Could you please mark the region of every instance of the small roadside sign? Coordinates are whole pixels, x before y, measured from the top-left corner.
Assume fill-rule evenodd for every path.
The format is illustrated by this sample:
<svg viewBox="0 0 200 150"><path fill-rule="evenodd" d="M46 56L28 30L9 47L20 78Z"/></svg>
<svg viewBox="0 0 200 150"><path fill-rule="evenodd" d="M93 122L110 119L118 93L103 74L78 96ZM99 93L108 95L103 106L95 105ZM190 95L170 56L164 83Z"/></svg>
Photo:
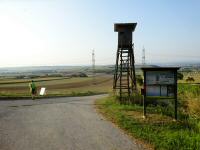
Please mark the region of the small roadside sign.
<svg viewBox="0 0 200 150"><path fill-rule="evenodd" d="M43 86L40 90L40 94L41 96L46 95L46 88L44 87Z"/></svg>

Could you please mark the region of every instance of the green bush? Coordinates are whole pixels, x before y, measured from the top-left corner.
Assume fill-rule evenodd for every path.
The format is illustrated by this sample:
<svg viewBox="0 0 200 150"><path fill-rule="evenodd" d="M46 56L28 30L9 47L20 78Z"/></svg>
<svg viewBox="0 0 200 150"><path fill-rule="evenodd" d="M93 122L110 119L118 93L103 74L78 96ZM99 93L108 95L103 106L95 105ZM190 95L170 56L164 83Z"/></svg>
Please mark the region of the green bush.
<svg viewBox="0 0 200 150"><path fill-rule="evenodd" d="M177 79L179 80L183 80L184 77L182 73L178 72L177 75Z"/></svg>
<svg viewBox="0 0 200 150"><path fill-rule="evenodd" d="M141 87L143 84L143 79L141 75L136 75L136 79L137 85L138 83Z"/></svg>
<svg viewBox="0 0 200 150"><path fill-rule="evenodd" d="M186 82L194 82L195 81L193 77L188 77L186 80Z"/></svg>

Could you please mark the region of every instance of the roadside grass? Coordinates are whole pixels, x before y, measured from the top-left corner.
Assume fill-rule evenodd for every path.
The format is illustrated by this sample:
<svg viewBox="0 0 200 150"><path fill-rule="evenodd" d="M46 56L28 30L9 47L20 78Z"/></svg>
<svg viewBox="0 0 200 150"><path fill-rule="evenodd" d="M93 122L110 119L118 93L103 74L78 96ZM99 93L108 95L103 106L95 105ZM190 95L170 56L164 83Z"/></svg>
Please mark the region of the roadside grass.
<svg viewBox="0 0 200 150"><path fill-rule="evenodd" d="M178 92L179 96L183 97L188 96L187 98L195 98L193 97L198 98L196 97L200 98L200 85L187 84L183 84L179 83L178 86Z"/></svg>
<svg viewBox="0 0 200 150"><path fill-rule="evenodd" d="M47 94L49 95L39 96L39 95L34 98L39 99L46 98L59 97L69 97L84 96L89 96L103 94L107 94L103 92L95 92L91 91L81 92L74 92L74 91L70 93L59 94L61 93ZM31 99L30 93L29 95L19 94L12 94L14 95L7 94L7 95L5 94L0 96L0 100L6 100L6 99L10 100L25 99Z"/></svg>
<svg viewBox="0 0 200 150"><path fill-rule="evenodd" d="M192 118L200 119L200 85L186 84L178 84L178 96L180 103L182 111L182 112L187 114Z"/></svg>
<svg viewBox="0 0 200 150"><path fill-rule="evenodd" d="M140 139L148 143L153 145L155 149L164 150L170 150L175 149L182 150L186 150L200 149L200 122L196 120L196 121L189 119L184 120L173 121L173 118L165 114L165 112L161 113L161 108L153 107L148 107L147 111L148 113L146 120L142 118L142 112L143 108L139 105L127 105L119 104L115 97L111 96L106 98L96 101L96 105L99 111L106 117L135 138Z"/></svg>

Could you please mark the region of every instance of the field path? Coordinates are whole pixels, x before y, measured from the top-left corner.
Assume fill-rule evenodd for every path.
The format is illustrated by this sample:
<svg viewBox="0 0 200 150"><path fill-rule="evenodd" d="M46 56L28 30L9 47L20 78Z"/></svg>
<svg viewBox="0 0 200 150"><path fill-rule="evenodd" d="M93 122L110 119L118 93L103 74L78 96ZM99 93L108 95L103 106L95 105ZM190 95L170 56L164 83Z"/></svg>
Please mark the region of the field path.
<svg viewBox="0 0 200 150"><path fill-rule="evenodd" d="M100 98L107 95L97 95L99 96L76 97L60 98L56 98L37 100L34 101L30 100L2 101L0 101L0 150L135 150L142 149L142 146L135 143L126 135L122 131L116 127L111 123L107 121L100 115L96 111L93 104L96 98Z"/></svg>

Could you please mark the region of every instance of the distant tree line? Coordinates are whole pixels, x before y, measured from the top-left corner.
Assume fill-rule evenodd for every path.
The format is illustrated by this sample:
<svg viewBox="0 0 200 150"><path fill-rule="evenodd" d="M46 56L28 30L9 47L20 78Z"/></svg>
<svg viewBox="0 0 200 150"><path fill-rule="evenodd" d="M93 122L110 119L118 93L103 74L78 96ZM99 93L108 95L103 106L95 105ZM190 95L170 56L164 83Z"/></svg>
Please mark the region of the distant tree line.
<svg viewBox="0 0 200 150"><path fill-rule="evenodd" d="M75 73L69 76L72 77L87 77L89 76L85 73L81 72L77 73Z"/></svg>

